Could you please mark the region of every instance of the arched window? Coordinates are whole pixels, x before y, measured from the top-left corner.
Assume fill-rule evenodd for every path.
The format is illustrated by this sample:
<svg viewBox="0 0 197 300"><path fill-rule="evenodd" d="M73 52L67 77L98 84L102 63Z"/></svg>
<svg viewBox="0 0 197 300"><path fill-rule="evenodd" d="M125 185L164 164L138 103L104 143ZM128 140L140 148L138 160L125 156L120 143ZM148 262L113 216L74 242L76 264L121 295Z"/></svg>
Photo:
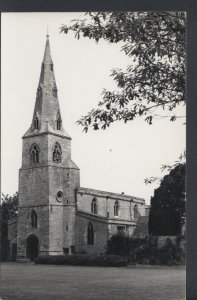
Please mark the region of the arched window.
<svg viewBox="0 0 197 300"><path fill-rule="evenodd" d="M30 155L30 159L31 163L35 164L38 163L39 163L39 149L37 145L35 144L33 144L31 148Z"/></svg>
<svg viewBox="0 0 197 300"><path fill-rule="evenodd" d="M32 209L31 216L31 224L32 228L37 228L37 215L35 211L33 210Z"/></svg>
<svg viewBox="0 0 197 300"><path fill-rule="evenodd" d="M54 147L53 150L53 161L56 163L60 163L61 161L61 157L62 153L61 149L60 144L56 142Z"/></svg>
<svg viewBox="0 0 197 300"><path fill-rule="evenodd" d="M92 223L90 223L88 224L87 237L87 244L90 245L94 245L94 231Z"/></svg>
<svg viewBox="0 0 197 300"><path fill-rule="evenodd" d="M114 216L119 216L119 203L117 200L114 205Z"/></svg>
<svg viewBox="0 0 197 300"><path fill-rule="evenodd" d="M58 114L56 122L56 126L57 130L61 130L61 121L62 123L60 115Z"/></svg>
<svg viewBox="0 0 197 300"><path fill-rule="evenodd" d="M91 203L91 213L96 214L97 214L97 202L96 198L94 198Z"/></svg>
<svg viewBox="0 0 197 300"><path fill-rule="evenodd" d="M34 130L37 130L39 125L39 120L37 116L35 116L34 119Z"/></svg>
<svg viewBox="0 0 197 300"><path fill-rule="evenodd" d="M139 211L138 206L139 205L135 204L134 209L134 219L138 218L139 214Z"/></svg>

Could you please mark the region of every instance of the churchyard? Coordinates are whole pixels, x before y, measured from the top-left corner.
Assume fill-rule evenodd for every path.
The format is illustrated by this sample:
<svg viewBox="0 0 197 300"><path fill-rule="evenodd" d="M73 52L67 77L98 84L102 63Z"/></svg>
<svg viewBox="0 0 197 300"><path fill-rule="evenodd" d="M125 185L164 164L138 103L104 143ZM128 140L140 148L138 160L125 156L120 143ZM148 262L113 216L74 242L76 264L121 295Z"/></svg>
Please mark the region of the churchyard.
<svg viewBox="0 0 197 300"><path fill-rule="evenodd" d="M118 267L89 267L54 265L36 265L33 263L1 263L1 278L0 297L4 300L96 300L163 300L181 300L185 299L185 266L144 266L140 265L117 268Z"/></svg>

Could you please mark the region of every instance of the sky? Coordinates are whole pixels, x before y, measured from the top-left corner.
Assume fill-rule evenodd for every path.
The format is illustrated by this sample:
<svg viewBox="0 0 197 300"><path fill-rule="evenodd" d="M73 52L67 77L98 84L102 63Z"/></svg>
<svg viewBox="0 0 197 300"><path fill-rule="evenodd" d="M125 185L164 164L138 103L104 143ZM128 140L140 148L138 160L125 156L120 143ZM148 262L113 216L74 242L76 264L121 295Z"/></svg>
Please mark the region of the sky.
<svg viewBox="0 0 197 300"><path fill-rule="evenodd" d="M106 191L126 194L144 198L148 204L159 183L145 184L144 179L153 176L162 176L166 173L161 172L161 165L166 164L173 164L185 148L185 127L183 119L178 119L175 123L165 119L154 120L153 125L148 125L142 117L126 124L119 122L115 123L105 131L90 131L86 133L82 132L83 128L76 124L77 120L96 106L98 102L102 100L102 89L115 90L117 86L110 75L112 68L120 68L125 69L130 62L128 57L121 50L121 44L112 44L102 41L97 44L87 38L76 39L72 33L68 35L61 34L59 29L62 24L70 24L71 20L76 19L84 13L75 13L3 13L1 23L1 136L1 191L5 194L14 194L18 189L18 171L21 166L22 156L22 135L27 131L31 124L36 97L36 94L44 51L46 39L47 25L49 29L50 42L62 119L64 128L72 138L72 159L80 169L81 186ZM180 114L185 115L185 108L180 108Z"/></svg>

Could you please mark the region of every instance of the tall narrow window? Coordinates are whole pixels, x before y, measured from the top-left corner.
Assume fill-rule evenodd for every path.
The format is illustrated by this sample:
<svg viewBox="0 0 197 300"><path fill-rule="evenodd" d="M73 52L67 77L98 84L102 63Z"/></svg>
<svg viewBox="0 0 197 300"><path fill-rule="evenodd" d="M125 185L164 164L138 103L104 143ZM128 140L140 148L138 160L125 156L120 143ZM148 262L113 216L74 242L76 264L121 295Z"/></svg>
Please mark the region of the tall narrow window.
<svg viewBox="0 0 197 300"><path fill-rule="evenodd" d="M94 243L94 229L92 223L90 223L88 224L87 237L87 244L89 245L93 245Z"/></svg>
<svg viewBox="0 0 197 300"><path fill-rule="evenodd" d="M137 203L134 207L134 219L138 218L139 214L139 211Z"/></svg>
<svg viewBox="0 0 197 300"><path fill-rule="evenodd" d="M38 130L39 122L38 118L39 117L35 116L34 121L34 130Z"/></svg>
<svg viewBox="0 0 197 300"><path fill-rule="evenodd" d="M50 66L51 71L53 71L53 63L51 63Z"/></svg>
<svg viewBox="0 0 197 300"><path fill-rule="evenodd" d="M56 126L57 130L61 130L61 118L59 114L58 115L56 122Z"/></svg>
<svg viewBox="0 0 197 300"><path fill-rule="evenodd" d="M37 228L37 215L35 211L33 210L32 209L31 216L31 224L32 228Z"/></svg>
<svg viewBox="0 0 197 300"><path fill-rule="evenodd" d="M91 203L91 213L96 214L97 214L97 202L96 198L94 198Z"/></svg>
<svg viewBox="0 0 197 300"><path fill-rule="evenodd" d="M61 161L62 152L61 149L60 144L56 142L54 147L53 150L53 161L56 163L60 163Z"/></svg>
<svg viewBox="0 0 197 300"><path fill-rule="evenodd" d="M33 144L31 148L30 155L30 159L31 163L35 164L38 163L39 163L39 149L37 145L35 144Z"/></svg>
<svg viewBox="0 0 197 300"><path fill-rule="evenodd" d="M119 216L119 203L117 200L114 205L114 216Z"/></svg>

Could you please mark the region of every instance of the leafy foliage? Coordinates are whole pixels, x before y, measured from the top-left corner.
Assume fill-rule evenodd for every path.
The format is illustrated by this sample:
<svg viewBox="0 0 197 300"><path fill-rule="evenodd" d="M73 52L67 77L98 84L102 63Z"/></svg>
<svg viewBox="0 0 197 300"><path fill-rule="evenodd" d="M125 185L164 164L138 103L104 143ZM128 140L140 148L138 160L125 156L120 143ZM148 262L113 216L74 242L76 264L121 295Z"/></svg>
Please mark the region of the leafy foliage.
<svg viewBox="0 0 197 300"><path fill-rule="evenodd" d="M184 152L179 156L177 161L175 161L173 165L162 165L161 168L162 171L167 170L169 172L177 166L181 164L185 164L186 162L186 152L184 149ZM146 183L144 184L150 184L154 182L159 182L157 181L161 182L162 180L162 178L160 177L148 177L150 178L145 178L144 182Z"/></svg>
<svg viewBox="0 0 197 300"><path fill-rule="evenodd" d="M0 257L2 261L7 259L9 246L8 235L8 221L12 220L13 219L17 216L18 208L18 193L16 192L13 196L7 195L2 194L2 201L0 207L0 216L1 214L0 223L0 233L1 237L0 246Z"/></svg>
<svg viewBox="0 0 197 300"><path fill-rule="evenodd" d="M71 31L75 33L75 37L79 39L81 36L93 39L98 43L101 38L110 43L121 43L121 50L130 58L131 62L126 70L116 69L112 70L111 75L117 84L118 90L114 91L103 90L103 100L98 103L98 108L92 110L85 116L84 116L77 122L84 127L86 133L90 127L95 130L108 128L112 122L123 120L125 123L132 120L138 116L144 116L147 123L151 125L155 117L168 117L171 121L175 121L177 117L184 117L175 115L175 110L178 104L185 104L185 35L186 21L184 12L92 12L86 14L86 19L74 20L74 24L70 26L63 25L60 32L67 33ZM167 115L163 115L163 110L168 111Z"/></svg>
<svg viewBox="0 0 197 300"><path fill-rule="evenodd" d="M13 219L17 217L18 209L18 193L16 192L13 196L7 195L2 194L2 205L1 203L2 218L3 220L8 221Z"/></svg>
<svg viewBox="0 0 197 300"><path fill-rule="evenodd" d="M181 230L182 226L185 221L185 164L180 164L171 170L169 174L165 176L161 182L160 186L154 191L154 195L151 199L151 206L149 220L149 232L154 235L174 235L181 234Z"/></svg>
<svg viewBox="0 0 197 300"><path fill-rule="evenodd" d="M126 266L129 262L122 257L117 255L102 255L98 256L92 255L76 254L78 255L52 255L54 256L45 255L39 256L33 261L37 264L45 264L66 265L71 265L90 266L102 266L119 267Z"/></svg>
<svg viewBox="0 0 197 300"><path fill-rule="evenodd" d="M122 234L116 234L112 236L108 242L107 247L107 254L111 254L125 256L129 256L130 250L130 239L129 237Z"/></svg>
<svg viewBox="0 0 197 300"><path fill-rule="evenodd" d="M161 265L183 264L185 261L185 249L181 245L183 238L179 236L175 241L175 243L172 242L171 239L167 238L163 246L159 246L158 237L151 236L143 238L134 238L123 235L113 235L108 242L107 253L114 254L118 253L128 258L129 262L132 264L147 264L156 265L163 264Z"/></svg>

